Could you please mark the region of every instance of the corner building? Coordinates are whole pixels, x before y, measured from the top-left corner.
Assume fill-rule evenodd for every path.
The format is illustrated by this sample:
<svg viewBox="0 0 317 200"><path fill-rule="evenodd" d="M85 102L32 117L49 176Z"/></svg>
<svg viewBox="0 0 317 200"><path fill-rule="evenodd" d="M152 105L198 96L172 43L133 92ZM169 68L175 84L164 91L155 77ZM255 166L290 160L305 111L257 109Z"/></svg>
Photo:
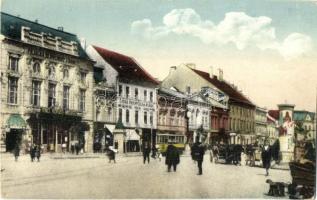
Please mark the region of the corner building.
<svg viewBox="0 0 317 200"><path fill-rule="evenodd" d="M92 130L92 118L93 114L92 105L93 71L93 63L89 58L81 47L78 39L76 35L66 32L61 28L57 29L1 12L1 60L0 69L1 73L0 82L0 98L1 102L0 123L1 138L2 142L5 146L6 151L11 151L18 145L21 150L27 150L32 143L41 145L44 152L60 152L62 147L66 150L70 150L71 144L77 143L85 151L90 151Z"/></svg>

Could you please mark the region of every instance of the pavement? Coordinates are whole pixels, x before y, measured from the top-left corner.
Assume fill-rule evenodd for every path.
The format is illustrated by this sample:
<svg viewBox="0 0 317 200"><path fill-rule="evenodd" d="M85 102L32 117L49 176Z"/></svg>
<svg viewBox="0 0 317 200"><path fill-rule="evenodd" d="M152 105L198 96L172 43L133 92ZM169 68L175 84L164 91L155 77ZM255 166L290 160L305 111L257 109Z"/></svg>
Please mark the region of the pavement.
<svg viewBox="0 0 317 200"><path fill-rule="evenodd" d="M203 166L203 176L196 175L198 171L196 162L195 164L187 152L181 158L176 172L167 172L164 158L160 161L151 159L150 163L143 164L143 158L138 154L131 155L117 154L116 163L110 163L104 154L84 154L79 156L64 154L43 154L40 162L31 162L29 155L22 155L16 163L12 154L1 154L1 168L5 168L1 173L1 198L55 199L101 199L118 198L122 199L137 198L165 198L167 199L184 198L272 198L266 195L269 185L264 182L268 179L283 182L291 182L290 172L286 170L271 169L268 177L265 176L265 169L256 167L230 165L210 163L208 154L205 155Z"/></svg>

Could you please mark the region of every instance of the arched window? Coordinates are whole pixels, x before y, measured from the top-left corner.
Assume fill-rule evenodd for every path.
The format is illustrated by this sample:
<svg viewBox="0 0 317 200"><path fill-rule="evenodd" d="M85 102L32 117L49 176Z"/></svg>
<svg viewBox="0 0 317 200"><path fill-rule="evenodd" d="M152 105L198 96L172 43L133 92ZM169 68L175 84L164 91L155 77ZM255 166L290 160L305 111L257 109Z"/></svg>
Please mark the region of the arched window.
<svg viewBox="0 0 317 200"><path fill-rule="evenodd" d="M49 77L55 77L55 68L54 64L50 64L49 66L48 73Z"/></svg>
<svg viewBox="0 0 317 200"><path fill-rule="evenodd" d="M69 77L69 70L65 68L63 71L63 78L65 79Z"/></svg>
<svg viewBox="0 0 317 200"><path fill-rule="evenodd" d="M33 65L33 72L36 73L40 73L40 63L39 62L35 62Z"/></svg>

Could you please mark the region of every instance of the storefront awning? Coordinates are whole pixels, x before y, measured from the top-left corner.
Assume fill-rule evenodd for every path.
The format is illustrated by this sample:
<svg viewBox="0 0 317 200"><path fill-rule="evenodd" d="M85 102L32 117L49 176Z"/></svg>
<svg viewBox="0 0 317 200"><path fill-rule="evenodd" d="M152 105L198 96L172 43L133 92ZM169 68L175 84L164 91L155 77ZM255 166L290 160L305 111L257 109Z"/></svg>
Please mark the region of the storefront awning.
<svg viewBox="0 0 317 200"><path fill-rule="evenodd" d="M7 121L6 126L7 124L8 128L15 129L21 129L26 128L27 124L23 118L22 118L20 114L11 114Z"/></svg>
<svg viewBox="0 0 317 200"><path fill-rule="evenodd" d="M140 136L138 135L134 129L127 129L126 132L126 140L140 140Z"/></svg>

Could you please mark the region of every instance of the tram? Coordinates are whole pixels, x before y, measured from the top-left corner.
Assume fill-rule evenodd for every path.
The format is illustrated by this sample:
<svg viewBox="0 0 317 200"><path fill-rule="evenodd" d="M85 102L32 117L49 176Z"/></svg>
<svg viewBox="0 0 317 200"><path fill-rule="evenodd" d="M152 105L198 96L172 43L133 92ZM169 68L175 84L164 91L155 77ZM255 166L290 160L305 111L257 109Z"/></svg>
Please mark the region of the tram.
<svg viewBox="0 0 317 200"><path fill-rule="evenodd" d="M172 141L174 146L177 147L177 148L181 154L184 151L185 147L185 137L184 135L170 134L157 134L156 140L156 144L158 147L161 154L162 152L162 155L165 155L166 149L167 151L168 141Z"/></svg>

